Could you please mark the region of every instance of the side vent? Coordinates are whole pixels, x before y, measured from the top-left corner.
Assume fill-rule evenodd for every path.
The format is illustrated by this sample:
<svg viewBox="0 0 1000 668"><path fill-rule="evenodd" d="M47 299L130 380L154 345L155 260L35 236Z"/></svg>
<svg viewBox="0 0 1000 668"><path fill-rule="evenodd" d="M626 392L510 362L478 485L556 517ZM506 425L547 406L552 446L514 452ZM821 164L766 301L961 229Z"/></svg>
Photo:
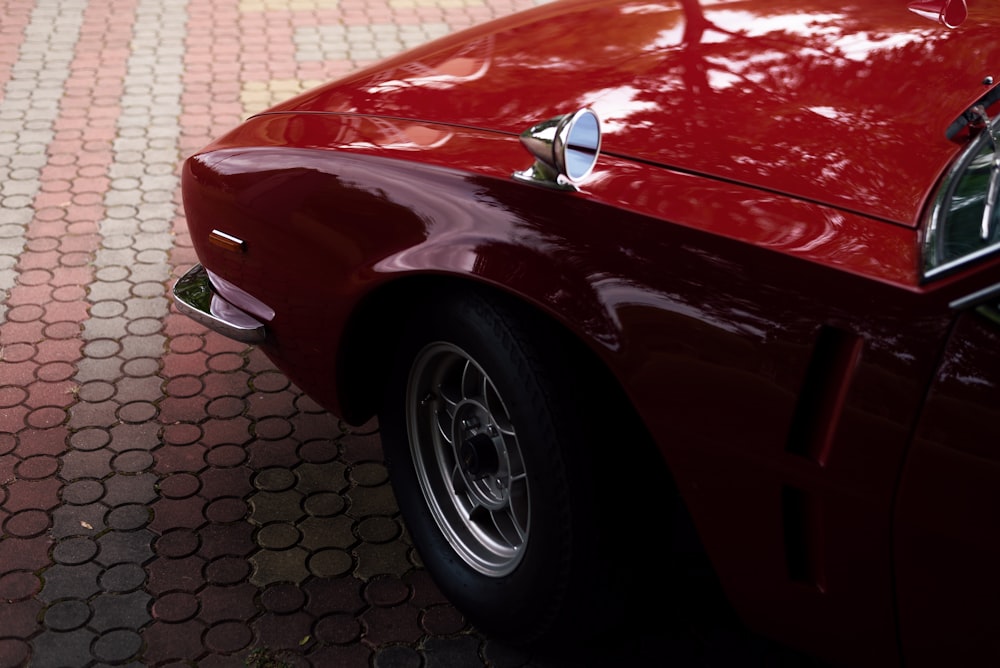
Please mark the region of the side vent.
<svg viewBox="0 0 1000 668"><path fill-rule="evenodd" d="M863 339L858 335L830 326L823 326L818 331L812 356L805 374L785 446L786 452L823 467L828 464L835 440L836 430L845 406L849 390L863 350ZM786 563L790 580L817 588L821 592L826 591L823 551L824 520L822 499L814 494L786 484L782 489L781 501Z"/></svg>
<svg viewBox="0 0 1000 668"><path fill-rule="evenodd" d="M827 464L833 444L836 428L845 404L848 391L863 349L863 339L858 335L828 326L822 326L818 333L813 355L805 376L786 444L786 452L807 458L823 466Z"/></svg>
<svg viewBox="0 0 1000 668"><path fill-rule="evenodd" d="M786 563L790 580L816 587L821 592L825 591L824 569L821 557L823 553L821 541L823 521L821 504L808 494L795 488L786 486L782 490L782 508Z"/></svg>

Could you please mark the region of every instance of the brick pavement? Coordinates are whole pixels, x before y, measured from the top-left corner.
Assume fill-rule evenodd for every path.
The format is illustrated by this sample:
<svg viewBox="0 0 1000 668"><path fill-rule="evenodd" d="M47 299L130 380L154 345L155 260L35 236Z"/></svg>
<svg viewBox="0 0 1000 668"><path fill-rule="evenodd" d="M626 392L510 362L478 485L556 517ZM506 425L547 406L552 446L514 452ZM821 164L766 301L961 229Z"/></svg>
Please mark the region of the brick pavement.
<svg viewBox="0 0 1000 668"><path fill-rule="evenodd" d="M525 0L0 0L0 662L0 666L178 665L445 666L539 666L563 664L561 657L531 657L481 636L445 601L420 567L399 518L383 464L375 425L350 430L301 393L255 349L223 339L170 310L168 286L195 261L178 202L178 161L249 114L323 80L447 32L534 4ZM737 665L719 657L747 657L761 644L739 636L736 649L704 650L702 639L660 634L656 620L615 663L639 656L671 657L675 665Z"/></svg>

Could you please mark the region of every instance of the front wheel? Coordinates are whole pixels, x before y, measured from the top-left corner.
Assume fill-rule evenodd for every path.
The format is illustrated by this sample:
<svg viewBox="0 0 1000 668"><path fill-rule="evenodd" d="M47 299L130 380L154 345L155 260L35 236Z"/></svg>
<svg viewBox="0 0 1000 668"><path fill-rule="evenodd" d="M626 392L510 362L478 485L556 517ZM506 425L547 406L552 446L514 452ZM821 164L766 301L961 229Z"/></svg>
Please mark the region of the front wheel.
<svg viewBox="0 0 1000 668"><path fill-rule="evenodd" d="M380 416L384 450L403 517L424 564L447 597L480 629L521 643L539 640L583 610L598 591L592 584L599 571L600 523L593 512L588 415L574 398L578 392L577 372L552 331L542 326L529 326L526 314L475 292L419 307L404 332Z"/></svg>

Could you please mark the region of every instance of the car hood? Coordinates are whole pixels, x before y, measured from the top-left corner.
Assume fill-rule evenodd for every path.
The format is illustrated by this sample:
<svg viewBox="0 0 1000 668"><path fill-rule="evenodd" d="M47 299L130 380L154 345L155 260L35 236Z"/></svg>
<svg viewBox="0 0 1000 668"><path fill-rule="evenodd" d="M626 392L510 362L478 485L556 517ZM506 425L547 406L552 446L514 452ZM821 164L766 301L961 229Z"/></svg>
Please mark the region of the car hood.
<svg viewBox="0 0 1000 668"><path fill-rule="evenodd" d="M677 0L659 3L605 0L553 3L440 40L293 99L271 111L361 113L517 133L538 122L588 106L602 118L605 153L741 183L907 225L917 226L924 200L961 145L945 137L947 128L990 89L984 78L1000 72L1000 11L994 3L980 3L958 29L948 29L909 10L904 2L751 0L747 1Z"/></svg>

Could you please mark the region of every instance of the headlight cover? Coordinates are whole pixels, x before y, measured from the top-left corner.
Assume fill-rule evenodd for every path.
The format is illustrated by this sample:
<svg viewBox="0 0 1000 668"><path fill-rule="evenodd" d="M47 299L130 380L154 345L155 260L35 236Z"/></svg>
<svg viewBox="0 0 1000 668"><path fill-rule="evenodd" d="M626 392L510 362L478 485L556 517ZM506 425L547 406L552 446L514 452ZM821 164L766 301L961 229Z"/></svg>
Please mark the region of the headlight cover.
<svg viewBox="0 0 1000 668"><path fill-rule="evenodd" d="M990 121L982 107L972 109L982 119L981 130L959 157L944 179L930 212L923 244L923 272L925 280L931 279L992 254L1000 250L1000 153L1000 116Z"/></svg>

